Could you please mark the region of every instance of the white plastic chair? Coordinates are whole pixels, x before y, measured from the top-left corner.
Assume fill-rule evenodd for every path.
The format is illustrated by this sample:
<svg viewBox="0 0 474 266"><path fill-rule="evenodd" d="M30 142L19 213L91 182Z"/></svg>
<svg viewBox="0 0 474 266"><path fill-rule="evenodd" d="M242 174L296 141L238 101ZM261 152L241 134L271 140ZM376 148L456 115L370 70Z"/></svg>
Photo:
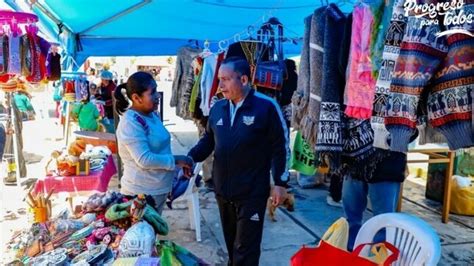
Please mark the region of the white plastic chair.
<svg viewBox="0 0 474 266"><path fill-rule="evenodd" d="M187 198L188 202L189 213L190 221L190 228L196 232L196 239L199 243L201 240L201 226L200 222L201 222L200 212L199 195L197 189L195 189L195 182L196 178L200 172L202 167L202 163L197 163L193 172L193 176L190 178L188 186L183 196Z"/></svg>
<svg viewBox="0 0 474 266"><path fill-rule="evenodd" d="M441 248L439 236L431 226L419 218L403 213L388 213L375 216L363 224L356 238L354 247L364 243L371 243L376 233L382 228L386 228L386 241L392 244L398 248L400 252L398 260L392 264L396 266L401 265L425 265L429 266L437 264L441 256ZM361 251L361 256L367 256L370 249L367 247Z"/></svg>

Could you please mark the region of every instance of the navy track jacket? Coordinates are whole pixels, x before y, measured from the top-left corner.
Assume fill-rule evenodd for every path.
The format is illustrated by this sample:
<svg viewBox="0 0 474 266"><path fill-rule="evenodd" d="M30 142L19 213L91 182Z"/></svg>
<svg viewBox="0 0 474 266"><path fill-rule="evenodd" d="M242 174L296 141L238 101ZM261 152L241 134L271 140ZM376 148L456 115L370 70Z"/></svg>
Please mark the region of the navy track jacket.
<svg viewBox="0 0 474 266"><path fill-rule="evenodd" d="M190 150L189 155L197 162L203 162L214 150L214 159L212 175L216 194L230 200L258 198L267 198L270 193L270 169L272 168L274 183L279 186L286 186L289 178L288 166L290 155L289 147L288 130L280 109L274 100L252 89L248 94L240 108L236 112L234 122L231 127L230 104L229 100L219 100L211 109L205 133L196 146Z"/></svg>

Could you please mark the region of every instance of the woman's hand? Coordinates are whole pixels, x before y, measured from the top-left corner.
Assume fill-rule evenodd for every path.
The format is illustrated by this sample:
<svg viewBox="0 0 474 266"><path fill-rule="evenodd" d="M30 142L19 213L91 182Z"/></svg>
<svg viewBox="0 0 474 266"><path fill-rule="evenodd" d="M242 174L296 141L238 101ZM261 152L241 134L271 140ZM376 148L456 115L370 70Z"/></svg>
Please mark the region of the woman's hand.
<svg viewBox="0 0 474 266"><path fill-rule="evenodd" d="M180 155L176 155L174 156L175 162L175 164L183 169L183 173L185 177L190 178L192 175L193 167L194 163L193 159L189 156Z"/></svg>

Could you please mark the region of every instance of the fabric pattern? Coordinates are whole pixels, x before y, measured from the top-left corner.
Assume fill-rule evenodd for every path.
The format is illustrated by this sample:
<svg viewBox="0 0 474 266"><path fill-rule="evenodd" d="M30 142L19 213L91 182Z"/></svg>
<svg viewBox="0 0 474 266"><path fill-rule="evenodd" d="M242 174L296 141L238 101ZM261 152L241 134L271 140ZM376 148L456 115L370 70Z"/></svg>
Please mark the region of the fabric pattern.
<svg viewBox="0 0 474 266"><path fill-rule="evenodd" d="M386 107L388 102L388 98L390 94L390 86L392 78L392 74L395 68L395 64L400 52L400 46L402 42L407 19L404 15L404 7L403 9L404 0L395 0L391 21L387 29L385 36L385 44L383 48L382 60L380 63L380 68L376 83L371 122L372 129L374 130L374 146L378 148L389 149L387 141L390 133L385 129L384 119L386 112Z"/></svg>
<svg viewBox="0 0 474 266"><path fill-rule="evenodd" d="M352 118L366 119L370 118L371 114L373 99L375 91L375 80L372 74L372 64L370 58L370 38L374 19L371 10L369 6L361 2L354 7L353 15L351 44L349 68L349 76L346 84L345 97L345 103L347 107L345 113Z"/></svg>
<svg viewBox="0 0 474 266"><path fill-rule="evenodd" d="M324 42L324 32L326 25L326 6L315 10L312 17L311 23L309 45L309 67L310 71L309 80L309 99L307 109L301 121L302 126L301 129L301 134L310 146L315 147L317 140L317 135L321 103L321 82L323 73L322 68L323 64Z"/></svg>
<svg viewBox="0 0 474 266"><path fill-rule="evenodd" d="M391 135L391 150L406 152L410 136L415 132L418 118L417 112L420 96L425 89L430 91L427 102L428 118L433 127L437 128L446 138L450 149L454 150L474 145L472 133L472 98L469 96L474 86L474 38L468 35L457 33L444 38L435 36L441 29L436 25L420 27L425 19L409 16L407 28L401 48L400 55L397 62L390 90L391 95L388 107L388 115L385 120L386 125ZM467 5L466 8L472 8L472 5Z"/></svg>
<svg viewBox="0 0 474 266"><path fill-rule="evenodd" d="M338 71L338 62L333 58L339 58L342 52L341 45L346 19L344 15L335 4L331 4L327 7L326 14L326 24L324 36L323 71L321 83L321 107L318 125L317 142L315 148L317 155L322 160L325 156L329 161L332 168L338 168L340 164L340 155L343 149L342 136L341 114L342 112L341 108L344 86L344 75Z"/></svg>
<svg viewBox="0 0 474 266"><path fill-rule="evenodd" d="M8 73L15 74L20 74L21 72L20 51L20 37L9 36L9 58Z"/></svg>

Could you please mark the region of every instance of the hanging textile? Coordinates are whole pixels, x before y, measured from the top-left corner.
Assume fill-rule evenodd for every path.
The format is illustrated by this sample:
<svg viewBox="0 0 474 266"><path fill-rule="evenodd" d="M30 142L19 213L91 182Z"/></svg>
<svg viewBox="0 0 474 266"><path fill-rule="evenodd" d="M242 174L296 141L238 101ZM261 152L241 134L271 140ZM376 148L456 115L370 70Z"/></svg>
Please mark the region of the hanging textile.
<svg viewBox="0 0 474 266"><path fill-rule="evenodd" d="M373 29L371 33L370 48L370 57L372 65L372 74L375 80L377 79L379 70L380 70L382 59L384 45L386 33L390 23L392 17L394 0L377 0L370 4L371 10L374 17L374 24Z"/></svg>
<svg viewBox="0 0 474 266"><path fill-rule="evenodd" d="M309 46L309 101L304 116L301 121L301 131L303 138L307 141L310 146L314 147L316 143L321 101L321 87L324 45L324 32L326 20L326 6L315 10L311 19Z"/></svg>
<svg viewBox="0 0 474 266"><path fill-rule="evenodd" d="M18 76L21 72L21 68L20 47L20 37L13 35L9 37L9 56L8 73L13 74L18 74Z"/></svg>
<svg viewBox="0 0 474 266"><path fill-rule="evenodd" d="M351 45L350 52L349 73L348 82L346 83L345 96L345 103L347 107L345 111L348 116L361 119L365 119L370 118L375 90L375 80L372 74L372 66L370 58L370 49L371 33L373 29L374 18L370 6L361 2L354 7L353 16Z"/></svg>
<svg viewBox="0 0 474 266"><path fill-rule="evenodd" d="M189 106L192 89L194 82L194 76L193 69L191 64L195 57L199 55L202 52L200 48L187 46L184 46L178 51L177 58L175 74L175 78L172 85L172 92L170 104L171 107L176 107L176 115L184 119L191 119L191 115L189 111Z"/></svg>
<svg viewBox="0 0 474 266"><path fill-rule="evenodd" d="M4 35L5 36L0 36L0 74L4 74L7 72L8 66L8 51L9 53L8 44L8 36Z"/></svg>
<svg viewBox="0 0 474 266"><path fill-rule="evenodd" d="M30 41L27 34L26 34L21 37L20 38L20 51L21 71L21 75L26 77L30 76L31 73L32 55L30 48Z"/></svg>
<svg viewBox="0 0 474 266"><path fill-rule="evenodd" d="M82 77L75 80L75 85L76 101L81 101L90 98L89 93L89 82L83 77Z"/></svg>
<svg viewBox="0 0 474 266"><path fill-rule="evenodd" d="M345 25L346 18L342 12L335 4L331 4L326 8L326 13L324 35L324 42L322 46L324 48L321 81L321 107L319 116L317 137L315 149L320 160L324 158L328 159L333 169L339 168L340 164L340 156L343 149L342 137L341 110L343 96L345 75L339 71L338 59L343 52L341 48Z"/></svg>
<svg viewBox="0 0 474 266"><path fill-rule="evenodd" d="M421 23L426 22L426 18L418 18L414 16L409 16L407 26L399 57L396 64L390 89L389 103L387 107L388 114L384 121L391 136L391 149L395 151L407 152L409 139L416 131L416 125L418 117L416 113L421 94L425 90L429 90L427 103L428 111L428 118L433 127L437 128L446 138L450 149L454 150L474 146L472 123L472 99L469 95L474 87L474 38L466 34L457 33L446 36L435 36L442 30L450 30L450 26L441 30L438 25L426 25L421 28ZM455 12L464 12L473 6L472 5L464 5L465 10L458 10ZM467 21L465 28L470 29Z"/></svg>
<svg viewBox="0 0 474 266"><path fill-rule="evenodd" d="M200 105L197 102L200 90L200 84L201 84L200 80L201 80L203 61L202 57L198 56L199 57L196 57L192 64L194 69L195 79L192 89L191 98L190 96L189 112L191 112L192 116L195 117L194 115L198 112L197 107Z"/></svg>
<svg viewBox="0 0 474 266"><path fill-rule="evenodd" d="M304 33L302 46L302 50L300 60L299 73L298 77L297 88L295 92L292 97L292 114L291 123L292 127L296 130L301 130L302 126L301 122L307 111L310 93L310 75L309 52L309 44L312 21L312 14L304 19L305 28Z"/></svg>
<svg viewBox="0 0 474 266"><path fill-rule="evenodd" d="M213 81L209 97L209 108L213 107L211 103L213 98L216 94L219 86L219 82L218 75L219 69L223 60L224 60L225 54L224 52L218 54L217 59L216 67L215 69Z"/></svg>
<svg viewBox="0 0 474 266"><path fill-rule="evenodd" d="M47 77L47 73L46 68L46 59L50 46L48 42L42 38L30 32L27 35L29 46L29 52L31 56L30 64L30 68L29 70L30 74L25 78L30 82L38 82Z"/></svg>
<svg viewBox="0 0 474 266"><path fill-rule="evenodd" d="M400 52L400 46L402 42L406 24L407 18L404 14L404 0L395 0L391 22L387 29L385 37L385 44L383 48L382 60L380 66L379 74L376 81L375 94L373 105L373 110L371 120L371 125L374 132L374 146L383 149L389 149L388 142L387 142L389 134L385 127L384 121L392 77L396 62Z"/></svg>
<svg viewBox="0 0 474 266"><path fill-rule="evenodd" d="M204 116L209 116L210 108L210 96L212 87L214 80L217 64L217 55L213 54L209 54L204 58L200 83L201 102L199 106Z"/></svg>
<svg viewBox="0 0 474 266"><path fill-rule="evenodd" d="M61 62L60 64L61 59L61 55L59 53L49 52L47 58L46 62L47 70L47 77L49 81L55 81L60 79L61 77Z"/></svg>

